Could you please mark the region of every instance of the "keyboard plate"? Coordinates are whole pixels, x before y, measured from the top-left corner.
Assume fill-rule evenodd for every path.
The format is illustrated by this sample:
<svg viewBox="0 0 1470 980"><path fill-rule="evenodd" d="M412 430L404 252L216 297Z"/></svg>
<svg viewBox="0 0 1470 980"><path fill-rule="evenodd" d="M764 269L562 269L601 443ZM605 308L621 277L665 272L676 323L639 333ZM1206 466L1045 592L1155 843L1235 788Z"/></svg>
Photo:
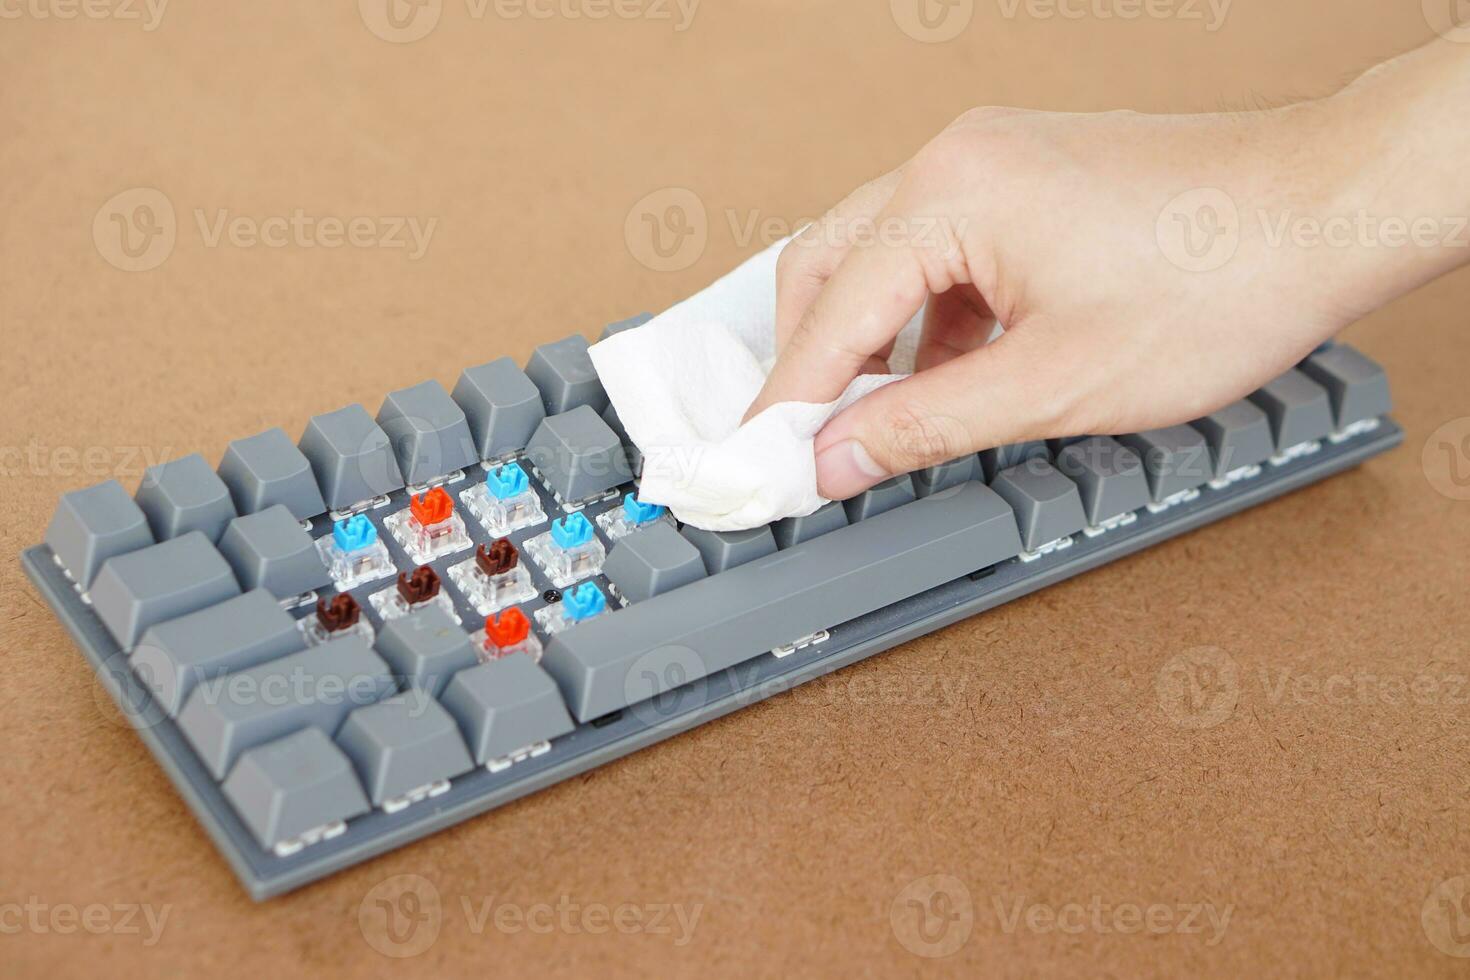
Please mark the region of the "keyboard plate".
<svg viewBox="0 0 1470 980"><path fill-rule="evenodd" d="M96 674L231 865L249 894L257 900L279 895L783 691L970 616L1338 473L1401 444L1403 430L1386 417L1374 431L1363 433L1224 488L1204 488L1199 498L1155 514L1142 510L1134 523L1092 538L1078 535L1074 546L1026 564L1008 560L987 577L954 581L830 630L830 639L779 659L767 654L685 686L659 700L659 712L627 710L615 720L584 724L554 742L551 751L492 774L482 768L455 779L449 791L429 804L415 805L390 815L377 810L351 820L347 833L280 858L261 848L186 740L128 668L126 657L42 544L22 553L24 570L72 636ZM375 523L407 504L400 490L389 506L372 512ZM462 616L474 617L457 593L453 595Z"/></svg>

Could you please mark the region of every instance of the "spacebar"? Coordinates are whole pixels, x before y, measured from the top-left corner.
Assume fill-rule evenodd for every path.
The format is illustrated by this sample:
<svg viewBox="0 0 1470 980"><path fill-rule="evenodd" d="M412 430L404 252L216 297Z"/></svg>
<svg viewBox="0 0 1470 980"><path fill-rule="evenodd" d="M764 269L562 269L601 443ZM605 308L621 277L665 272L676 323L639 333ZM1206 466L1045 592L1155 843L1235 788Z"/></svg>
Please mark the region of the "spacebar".
<svg viewBox="0 0 1470 980"><path fill-rule="evenodd" d="M595 618L556 635L547 646L542 664L556 680L574 716L585 722L730 667L817 632L854 619L1018 554L1022 547L1011 507L985 485L972 481L675 590Z"/></svg>

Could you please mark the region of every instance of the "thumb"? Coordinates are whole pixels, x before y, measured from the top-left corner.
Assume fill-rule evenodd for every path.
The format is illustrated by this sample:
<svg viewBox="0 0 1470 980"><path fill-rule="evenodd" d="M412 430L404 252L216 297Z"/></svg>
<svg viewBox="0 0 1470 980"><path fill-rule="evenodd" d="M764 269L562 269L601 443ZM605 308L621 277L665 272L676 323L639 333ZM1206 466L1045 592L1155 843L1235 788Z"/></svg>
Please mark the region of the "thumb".
<svg viewBox="0 0 1470 980"><path fill-rule="evenodd" d="M1043 361L1035 343L1022 338L1023 331L1009 331L994 343L873 391L830 420L815 440L817 484L820 494L827 499L844 500L896 475L947 462L983 449L1031 439L1060 435L1069 426L1070 406L1062 397L1047 396L1037 379L1068 376L1057 370L1056 357Z"/></svg>

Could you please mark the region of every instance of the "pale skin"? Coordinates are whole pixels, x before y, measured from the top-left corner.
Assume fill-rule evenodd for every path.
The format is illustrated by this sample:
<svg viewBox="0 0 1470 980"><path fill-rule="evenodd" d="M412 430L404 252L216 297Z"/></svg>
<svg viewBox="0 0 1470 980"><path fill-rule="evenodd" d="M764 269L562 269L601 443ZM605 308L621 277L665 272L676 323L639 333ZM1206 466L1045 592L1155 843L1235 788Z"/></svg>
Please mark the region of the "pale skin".
<svg viewBox="0 0 1470 980"><path fill-rule="evenodd" d="M984 107L962 115L898 169L859 188L785 248L778 265L777 362L747 418L780 401L833 401L858 373L883 370L897 332L928 302L914 374L859 401L829 422L816 439L818 489L829 499L846 499L885 479L994 446L1041 438L1131 432L1189 421L1237 400L1288 368L1355 319L1470 260L1470 166L1470 131L1461 115L1470 101L1470 33L1435 42L1375 68L1333 96L1268 111L1203 115L1067 114ZM1199 269L1170 245L1168 207L1201 195L1211 204L1223 193L1238 213L1238 244L1219 268ZM997 320L1007 332L987 345Z"/></svg>

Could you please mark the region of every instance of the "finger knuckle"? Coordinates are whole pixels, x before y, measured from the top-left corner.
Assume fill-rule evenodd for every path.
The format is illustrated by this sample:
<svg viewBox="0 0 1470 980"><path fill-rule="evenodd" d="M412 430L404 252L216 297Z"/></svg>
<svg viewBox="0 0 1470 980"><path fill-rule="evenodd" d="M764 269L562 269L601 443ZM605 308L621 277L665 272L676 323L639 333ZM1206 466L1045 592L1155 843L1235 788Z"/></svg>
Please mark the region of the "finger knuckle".
<svg viewBox="0 0 1470 980"><path fill-rule="evenodd" d="M924 146L916 156L911 169L914 179L932 183L937 186L946 187L952 186L974 166L979 157L980 143L973 129L948 129L941 133Z"/></svg>
<svg viewBox="0 0 1470 980"><path fill-rule="evenodd" d="M914 166L925 179L955 182L1006 180L1021 174L1018 161L1026 160L1044 144L1046 127L1038 124L1032 112L1008 107L986 106L967 110L920 150L914 160Z"/></svg>
<svg viewBox="0 0 1470 980"><path fill-rule="evenodd" d="M984 127L1001 120L1008 119L1024 114L1025 110L1012 107L990 105L975 107L965 110L951 123L950 128Z"/></svg>
<svg viewBox="0 0 1470 980"><path fill-rule="evenodd" d="M829 337L810 309L802 317L786 343L783 357L790 356L803 363L819 363L835 357L846 357L846 349L840 336Z"/></svg>
<svg viewBox="0 0 1470 980"><path fill-rule="evenodd" d="M809 260L807 255L798 244L801 238L797 237L787 242L782 248L778 256L776 264L776 276L779 284L786 284L794 281L801 275L802 271Z"/></svg>
<svg viewBox="0 0 1470 980"><path fill-rule="evenodd" d="M828 246L829 237L820 222L810 225L784 245L778 255L776 265L776 280L779 287L793 288L823 283L835 269L839 258Z"/></svg>

